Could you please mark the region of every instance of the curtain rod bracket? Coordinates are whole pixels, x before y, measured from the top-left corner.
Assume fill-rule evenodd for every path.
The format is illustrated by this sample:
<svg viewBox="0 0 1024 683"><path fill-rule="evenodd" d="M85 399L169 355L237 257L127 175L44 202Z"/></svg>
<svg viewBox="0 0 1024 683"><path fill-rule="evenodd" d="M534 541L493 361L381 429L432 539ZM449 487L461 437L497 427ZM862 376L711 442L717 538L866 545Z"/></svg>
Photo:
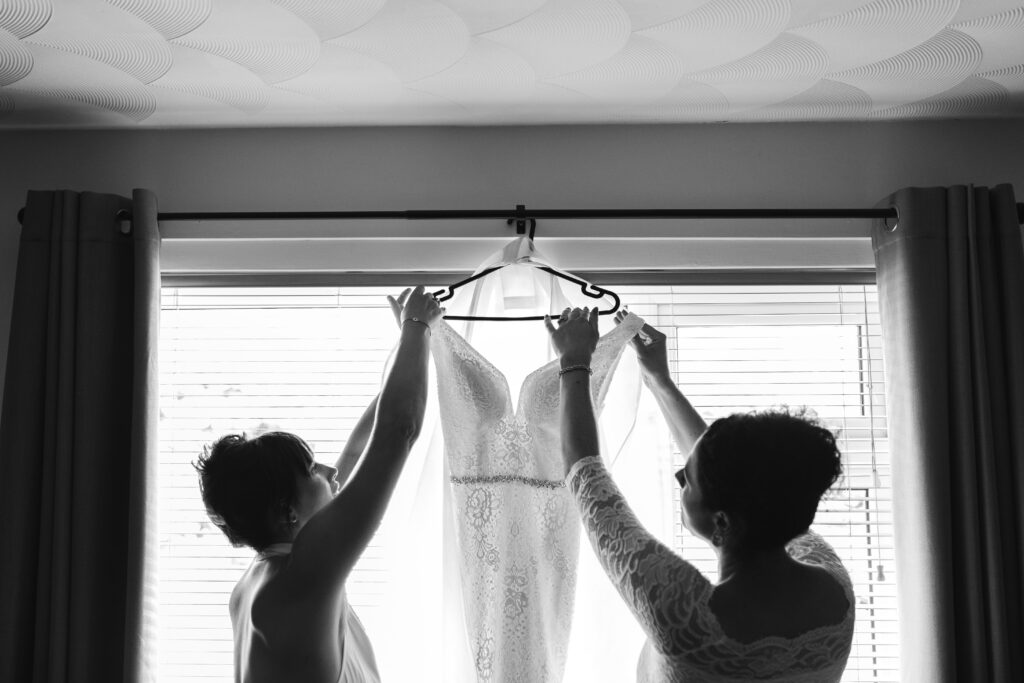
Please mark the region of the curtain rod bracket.
<svg viewBox="0 0 1024 683"><path fill-rule="evenodd" d="M533 241L536 228L536 219L526 217L525 205L521 204L517 204L515 218L510 218L506 220L506 224L510 225L514 222L516 226L516 232L520 235L526 234L526 221L530 222L529 238Z"/></svg>
<svg viewBox="0 0 1024 683"><path fill-rule="evenodd" d="M883 220L883 223L887 231L891 232L895 232L899 225L899 212L898 207L894 206L892 208L896 214L892 217L893 221L890 227L889 221L890 217L886 216Z"/></svg>

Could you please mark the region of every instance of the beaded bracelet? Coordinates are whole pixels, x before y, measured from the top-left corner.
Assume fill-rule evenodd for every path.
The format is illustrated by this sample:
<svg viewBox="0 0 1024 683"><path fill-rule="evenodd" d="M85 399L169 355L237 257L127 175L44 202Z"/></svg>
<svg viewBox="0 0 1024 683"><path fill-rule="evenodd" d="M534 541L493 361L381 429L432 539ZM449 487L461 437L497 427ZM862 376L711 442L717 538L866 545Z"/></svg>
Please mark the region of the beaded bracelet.
<svg viewBox="0 0 1024 683"><path fill-rule="evenodd" d="M572 371L581 370L585 370L591 375L593 374L593 370L589 366L580 364L581 365L574 365L563 368L558 373L560 377L565 374Z"/></svg>

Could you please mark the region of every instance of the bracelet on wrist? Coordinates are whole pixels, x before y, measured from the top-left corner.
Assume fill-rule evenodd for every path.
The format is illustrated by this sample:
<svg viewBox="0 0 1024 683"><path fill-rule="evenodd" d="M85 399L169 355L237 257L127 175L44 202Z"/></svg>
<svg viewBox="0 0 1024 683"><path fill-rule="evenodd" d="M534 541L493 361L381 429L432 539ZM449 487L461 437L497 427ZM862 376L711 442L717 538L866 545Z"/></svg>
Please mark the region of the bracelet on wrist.
<svg viewBox="0 0 1024 683"><path fill-rule="evenodd" d="M558 373L560 377L564 375L569 372L585 370L589 375L593 375L593 371L588 365L582 364L577 364L575 365L571 365L560 369Z"/></svg>
<svg viewBox="0 0 1024 683"><path fill-rule="evenodd" d="M429 334L431 330L429 323L423 321L416 317L411 317L403 320L402 323L402 327L404 328L405 323L412 322L420 324L426 326Z"/></svg>

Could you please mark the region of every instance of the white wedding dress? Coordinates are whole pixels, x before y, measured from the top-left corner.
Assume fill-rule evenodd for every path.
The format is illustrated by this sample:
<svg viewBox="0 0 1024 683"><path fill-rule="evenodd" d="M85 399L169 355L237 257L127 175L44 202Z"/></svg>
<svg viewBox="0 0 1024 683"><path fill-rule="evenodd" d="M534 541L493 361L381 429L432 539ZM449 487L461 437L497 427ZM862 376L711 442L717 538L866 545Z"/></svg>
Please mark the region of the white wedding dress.
<svg viewBox="0 0 1024 683"><path fill-rule="evenodd" d="M562 679L568 648L575 590L580 530L579 517L564 483L560 446L558 361L551 361L525 377L515 407L506 376L446 323L440 324L432 337L432 351L437 370L438 398L453 499L465 618L471 656L478 681L509 683L556 683ZM632 315L600 338L592 360L592 395L599 412L610 380L625 346L642 325L642 320ZM536 323L538 336L545 334L542 324Z"/></svg>

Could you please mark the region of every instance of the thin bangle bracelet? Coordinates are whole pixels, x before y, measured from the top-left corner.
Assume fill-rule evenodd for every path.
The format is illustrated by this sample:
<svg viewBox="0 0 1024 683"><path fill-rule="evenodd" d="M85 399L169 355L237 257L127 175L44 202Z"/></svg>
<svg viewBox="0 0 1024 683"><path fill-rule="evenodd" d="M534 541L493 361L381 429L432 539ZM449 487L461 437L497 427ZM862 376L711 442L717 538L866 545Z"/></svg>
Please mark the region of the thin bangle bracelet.
<svg viewBox="0 0 1024 683"><path fill-rule="evenodd" d="M589 366L580 364L578 365L574 365L563 368L558 373L560 377L571 371L585 370L591 375L593 374L593 370Z"/></svg>
<svg viewBox="0 0 1024 683"><path fill-rule="evenodd" d="M415 322L423 325L427 327L428 333L431 331L430 325L424 321L421 320L415 317L405 319L402 322L403 327L406 322Z"/></svg>

